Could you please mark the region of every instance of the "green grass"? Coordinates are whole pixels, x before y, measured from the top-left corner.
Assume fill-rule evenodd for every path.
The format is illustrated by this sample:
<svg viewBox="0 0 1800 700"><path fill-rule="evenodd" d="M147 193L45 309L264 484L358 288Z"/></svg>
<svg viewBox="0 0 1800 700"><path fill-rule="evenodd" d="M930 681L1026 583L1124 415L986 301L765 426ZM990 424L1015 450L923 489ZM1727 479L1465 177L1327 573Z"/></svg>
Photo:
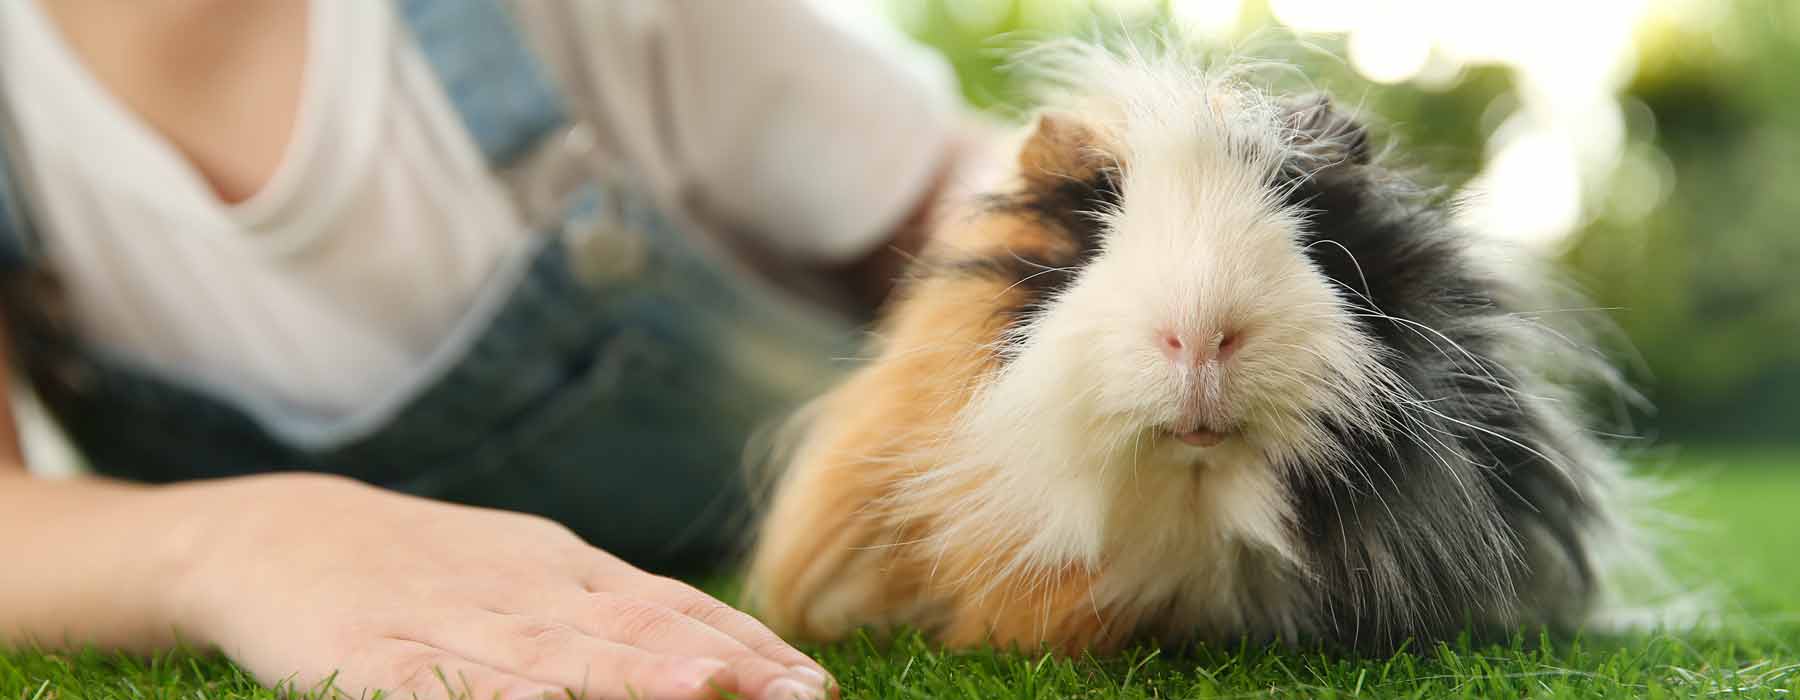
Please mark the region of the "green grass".
<svg viewBox="0 0 1800 700"><path fill-rule="evenodd" d="M847 697L892 699L959 698L982 700L1013 698L1525 698L1800 697L1800 452L1732 452L1685 453L1665 471L1684 487L1670 499L1669 509L1686 521L1673 536L1674 566L1689 579L1712 587L1726 623L1711 631L1678 635L1586 635L1570 639L1523 635L1504 645L1445 644L1372 660L1257 647L1199 648L1170 651L1138 650L1118 658L1067 661L1043 656L987 652L947 654L909 636L882 646L865 639L814 650L842 682ZM0 700L178 700L274 697L224 660L175 654L148 661L95 653L58 655L17 652L0 655Z"/></svg>

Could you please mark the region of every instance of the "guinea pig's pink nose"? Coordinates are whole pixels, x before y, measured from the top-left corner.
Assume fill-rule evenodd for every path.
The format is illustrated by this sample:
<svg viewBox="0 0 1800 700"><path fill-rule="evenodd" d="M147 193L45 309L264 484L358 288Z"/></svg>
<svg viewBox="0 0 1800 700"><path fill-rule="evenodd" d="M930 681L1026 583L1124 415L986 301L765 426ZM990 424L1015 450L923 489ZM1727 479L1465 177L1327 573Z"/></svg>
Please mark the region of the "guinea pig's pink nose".
<svg viewBox="0 0 1800 700"><path fill-rule="evenodd" d="M1237 333L1217 332L1206 334L1182 334L1170 331L1163 331L1158 334L1159 346L1164 356L1171 362L1184 367L1198 368L1213 362L1224 363L1234 355L1241 344L1240 337Z"/></svg>

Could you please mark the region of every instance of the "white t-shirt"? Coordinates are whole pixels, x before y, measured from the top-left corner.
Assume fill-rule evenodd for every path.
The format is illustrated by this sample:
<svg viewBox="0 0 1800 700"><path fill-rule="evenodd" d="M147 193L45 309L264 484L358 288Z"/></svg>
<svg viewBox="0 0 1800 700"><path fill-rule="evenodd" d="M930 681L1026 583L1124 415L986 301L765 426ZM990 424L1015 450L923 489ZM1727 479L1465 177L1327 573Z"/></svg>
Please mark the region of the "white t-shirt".
<svg viewBox="0 0 1800 700"><path fill-rule="evenodd" d="M313 0L306 72L295 130L273 178L252 199L226 205L176 149L94 80L33 0L0 2L0 96L17 119L47 260L68 291L78 329L91 343L151 368L313 416L347 415L421 369L499 265L526 238L525 228L388 2ZM608 117L608 140L622 145L647 187L667 201L692 205L794 260L843 261L868 252L917 200L943 155L954 105L948 73L906 45L853 29L808 3L777 0L592 0L575 10L585 19L569 26Z"/></svg>

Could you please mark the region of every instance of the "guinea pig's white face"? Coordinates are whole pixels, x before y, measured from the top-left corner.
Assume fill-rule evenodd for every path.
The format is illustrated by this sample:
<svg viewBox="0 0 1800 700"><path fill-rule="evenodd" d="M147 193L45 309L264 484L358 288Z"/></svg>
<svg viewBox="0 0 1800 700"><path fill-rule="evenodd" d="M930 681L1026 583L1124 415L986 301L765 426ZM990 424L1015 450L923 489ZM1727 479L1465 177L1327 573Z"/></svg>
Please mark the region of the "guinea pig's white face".
<svg viewBox="0 0 1800 700"><path fill-rule="evenodd" d="M1377 346L1360 332L1348 300L1356 293L1323 274L1307 255L1304 212L1288 201L1276 172L1292 154L1280 110L1245 93L1225 92L1125 106L1112 121L1091 125L1117 163L1118 205L1100 216L1098 249L1084 261L1074 282L1051 298L1017 332L1014 353L971 417L991 435L1008 430L1040 452L1067 469L1118 463L1236 461L1249 455L1275 463L1322 456L1334 447L1326 422L1369 420L1370 402L1382 380Z"/></svg>
<svg viewBox="0 0 1800 700"><path fill-rule="evenodd" d="M1341 412L1346 383L1360 383L1373 350L1349 321L1333 283L1317 271L1300 246L1300 220L1279 205L1278 194L1266 191L1267 175L1226 159L1149 159L1132 166L1122 184L1122 208L1107 224L1104 245L1070 289L1046 309L1035 335L1022 352L1020 366L1050 369L1089 399L1079 403L1090 418L1145 432L1148 440L1170 440L1201 450L1241 441L1266 452L1306 452L1315 438L1307 427L1322 412Z"/></svg>

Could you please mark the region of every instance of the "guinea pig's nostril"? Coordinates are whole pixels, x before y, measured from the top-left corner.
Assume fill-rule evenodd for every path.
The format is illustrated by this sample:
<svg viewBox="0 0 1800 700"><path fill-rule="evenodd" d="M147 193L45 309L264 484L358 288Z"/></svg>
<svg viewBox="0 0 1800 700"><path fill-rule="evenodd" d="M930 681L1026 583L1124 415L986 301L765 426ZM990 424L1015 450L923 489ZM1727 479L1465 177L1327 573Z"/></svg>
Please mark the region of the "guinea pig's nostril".
<svg viewBox="0 0 1800 700"><path fill-rule="evenodd" d="M1172 360L1178 360L1184 349L1184 343L1176 334L1165 331L1159 333L1160 345L1165 355Z"/></svg>
<svg viewBox="0 0 1800 700"><path fill-rule="evenodd" d="M1219 361L1222 362L1229 360L1242 345L1241 335L1234 333L1223 333L1220 339L1217 354Z"/></svg>
<svg viewBox="0 0 1800 700"><path fill-rule="evenodd" d="M1241 336L1235 333L1223 332L1185 336L1173 331L1161 330L1156 333L1156 341L1161 352L1169 361L1185 367L1198 368L1209 364L1227 362L1241 346Z"/></svg>

